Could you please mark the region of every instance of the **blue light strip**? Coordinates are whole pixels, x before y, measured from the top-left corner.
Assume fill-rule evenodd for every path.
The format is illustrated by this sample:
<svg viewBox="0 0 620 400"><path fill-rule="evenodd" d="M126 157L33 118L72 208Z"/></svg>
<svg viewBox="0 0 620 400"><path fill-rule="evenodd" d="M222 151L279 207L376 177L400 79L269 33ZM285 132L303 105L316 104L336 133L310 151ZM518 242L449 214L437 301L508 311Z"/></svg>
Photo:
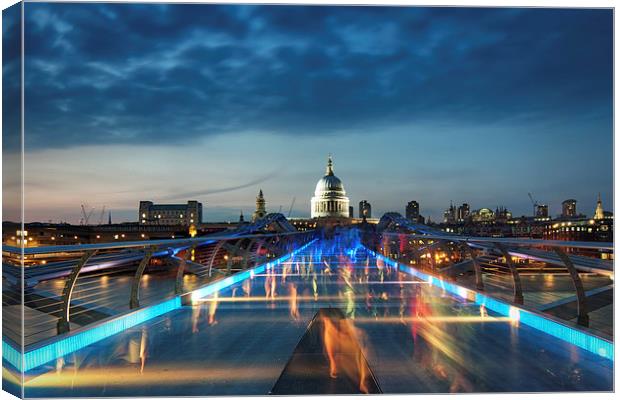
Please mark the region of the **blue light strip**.
<svg viewBox="0 0 620 400"><path fill-rule="evenodd" d="M291 258L298 253L302 251L318 239L314 239L296 250L281 257L256 267L238 273L204 287L191 292L191 298L194 300L202 298L212 294L220 290L235 284L249 278L255 274L263 273L266 269L271 268Z"/></svg>
<svg viewBox="0 0 620 400"><path fill-rule="evenodd" d="M16 368L21 371L22 360L22 356L21 352L17 350L12 346L3 340L2 343L2 358L6 360L10 364Z"/></svg>
<svg viewBox="0 0 620 400"><path fill-rule="evenodd" d="M24 372L76 351L94 343L154 318L181 307L180 297L176 297L169 300L133 312L103 323L90 329L79 332L75 334L27 352L24 356Z"/></svg>
<svg viewBox="0 0 620 400"><path fill-rule="evenodd" d="M561 323L532 312L490 297L481 293L472 290L443 280L439 278L422 272L416 269L397 262L366 248L366 251L390 265L397 268L401 271L414 276L459 297L467 299L485 307L501 315L513 318L519 322L553 336L571 344L610 360L614 361L614 344L607 340Z"/></svg>
<svg viewBox="0 0 620 400"><path fill-rule="evenodd" d="M2 340L2 357L13 366L19 370L25 372L45 364L58 358L69 354L147 321L182 307L180 295L173 298L154 305L143 308L102 323L90 329L69 334L58 340L26 352L23 356L24 367L22 370L22 354L12 346ZM288 259L306 248L318 239L314 239L298 249L277 259L249 270L244 271L191 292L192 299L206 296L248 278L253 274L263 272L266 268L270 268Z"/></svg>

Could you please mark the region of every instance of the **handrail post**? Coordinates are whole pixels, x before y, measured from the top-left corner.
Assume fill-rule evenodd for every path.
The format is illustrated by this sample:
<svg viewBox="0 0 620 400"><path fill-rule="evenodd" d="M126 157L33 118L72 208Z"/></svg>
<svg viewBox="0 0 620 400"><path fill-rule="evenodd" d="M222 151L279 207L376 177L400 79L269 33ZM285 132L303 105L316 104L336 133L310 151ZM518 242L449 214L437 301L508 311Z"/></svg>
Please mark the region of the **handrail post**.
<svg viewBox="0 0 620 400"><path fill-rule="evenodd" d="M91 257L97 253L97 250L91 250L84 253L76 265L75 265L65 283L62 294L62 305L61 316L57 323L57 333L60 334L69 332L70 328L70 304L72 295L80 272L82 268L88 261Z"/></svg>
<svg viewBox="0 0 620 400"><path fill-rule="evenodd" d="M500 251L506 260L506 262L512 274L513 281L514 295L514 303L519 304L523 304L524 300L521 283L520 276L516 267L512 261L511 257L509 253L503 244L496 242L494 244Z"/></svg>
<svg viewBox="0 0 620 400"><path fill-rule="evenodd" d="M462 243L462 247L466 249L470 256L471 257L474 268L476 283L475 281L475 286L477 290L484 290L484 285L481 266L477 259L477 257L473 249L465 242L460 242Z"/></svg>
<svg viewBox="0 0 620 400"><path fill-rule="evenodd" d="M589 319L587 303L587 297L585 293L581 279L573 263L563 250L559 247L554 247L553 249L567 268L571 277L577 296L577 323L582 326L587 327L589 326Z"/></svg>
<svg viewBox="0 0 620 400"><path fill-rule="evenodd" d="M151 248L147 250L139 265L133 278L130 296L130 309L140 308L139 295L139 291L141 279L146 268L155 250L155 247L151 247Z"/></svg>
<svg viewBox="0 0 620 400"><path fill-rule="evenodd" d="M209 263L208 277L210 278L212 275L212 268L213 264L215 261L218 252L225 242L224 240L220 240L216 245L210 260Z"/></svg>
<svg viewBox="0 0 620 400"><path fill-rule="evenodd" d="M190 247L188 247L187 251L183 258L180 259L179 264L177 268L177 271L175 283L175 294L178 295L182 293L183 283L183 279L187 261L191 256L192 251L194 251L197 245L194 244Z"/></svg>

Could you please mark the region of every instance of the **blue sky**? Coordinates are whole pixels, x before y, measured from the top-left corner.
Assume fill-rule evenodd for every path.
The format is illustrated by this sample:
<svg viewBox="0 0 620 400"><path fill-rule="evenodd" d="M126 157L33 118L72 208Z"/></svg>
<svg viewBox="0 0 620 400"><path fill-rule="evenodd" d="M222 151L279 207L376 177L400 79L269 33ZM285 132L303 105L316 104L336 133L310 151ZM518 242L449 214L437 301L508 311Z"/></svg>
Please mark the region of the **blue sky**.
<svg viewBox="0 0 620 400"><path fill-rule="evenodd" d="M416 198L421 204L421 212L437 220L450 201L469 203L472 208L506 206L517 215L531 213L528 191L558 214L562 199L577 198L579 212L593 213L597 193L601 191L606 210L612 208L613 163L612 100L612 10L276 6L245 6L27 3L25 20L26 142L26 220L79 220L80 203L112 208L115 220L135 220L139 199L167 202L195 199L205 203L205 220L237 219L240 210L250 215L258 188L263 188L269 211L287 210L295 197L293 216L309 216L310 198L317 180L322 176L328 152L333 154L336 174L341 178L354 205L364 198L372 203L374 217L388 211L404 211L405 202Z"/></svg>

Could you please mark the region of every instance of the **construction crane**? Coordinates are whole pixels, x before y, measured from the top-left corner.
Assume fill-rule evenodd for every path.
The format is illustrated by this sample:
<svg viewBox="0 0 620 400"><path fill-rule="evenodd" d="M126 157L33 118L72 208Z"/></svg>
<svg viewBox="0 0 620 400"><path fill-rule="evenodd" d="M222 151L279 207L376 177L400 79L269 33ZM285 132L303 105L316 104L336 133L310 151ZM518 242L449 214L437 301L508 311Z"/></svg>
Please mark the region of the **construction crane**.
<svg viewBox="0 0 620 400"><path fill-rule="evenodd" d="M102 208L99 219L98 224L99 225L103 225L103 221L106 209L106 208L105 204Z"/></svg>
<svg viewBox="0 0 620 400"><path fill-rule="evenodd" d="M535 200L534 199L531 193L528 192L528 196L529 196L531 203L532 201L533 211L533 216L535 217L537 212L538 202Z"/></svg>
<svg viewBox="0 0 620 400"><path fill-rule="evenodd" d="M93 211L94 213L94 208L91 208L89 212L87 214L86 209L87 207L88 209L88 205L85 206L83 203L81 206L81 211L82 217L80 221L80 225L87 225L89 224L89 220L92 215Z"/></svg>
<svg viewBox="0 0 620 400"><path fill-rule="evenodd" d="M292 211L293 208L295 203L296 197L293 197L289 210L287 217L288 218L290 218Z"/></svg>

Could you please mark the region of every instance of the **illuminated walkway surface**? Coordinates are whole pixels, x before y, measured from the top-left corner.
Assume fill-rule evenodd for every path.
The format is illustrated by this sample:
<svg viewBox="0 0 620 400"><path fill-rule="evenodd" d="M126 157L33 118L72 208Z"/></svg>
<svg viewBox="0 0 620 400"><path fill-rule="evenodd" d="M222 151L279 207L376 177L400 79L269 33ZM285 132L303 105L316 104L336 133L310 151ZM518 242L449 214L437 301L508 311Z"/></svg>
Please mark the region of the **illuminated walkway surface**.
<svg viewBox="0 0 620 400"><path fill-rule="evenodd" d="M417 393L444 392L612 390L612 362L547 334L491 312L387 266L360 248L354 253L344 243L324 241L322 245L314 245L271 270L230 287L192 307L184 307L111 337L29 372L25 396L123 396L268 394L277 381L313 317L320 308L337 307L352 321L357 341L383 393ZM350 366L336 365L343 372Z"/></svg>

